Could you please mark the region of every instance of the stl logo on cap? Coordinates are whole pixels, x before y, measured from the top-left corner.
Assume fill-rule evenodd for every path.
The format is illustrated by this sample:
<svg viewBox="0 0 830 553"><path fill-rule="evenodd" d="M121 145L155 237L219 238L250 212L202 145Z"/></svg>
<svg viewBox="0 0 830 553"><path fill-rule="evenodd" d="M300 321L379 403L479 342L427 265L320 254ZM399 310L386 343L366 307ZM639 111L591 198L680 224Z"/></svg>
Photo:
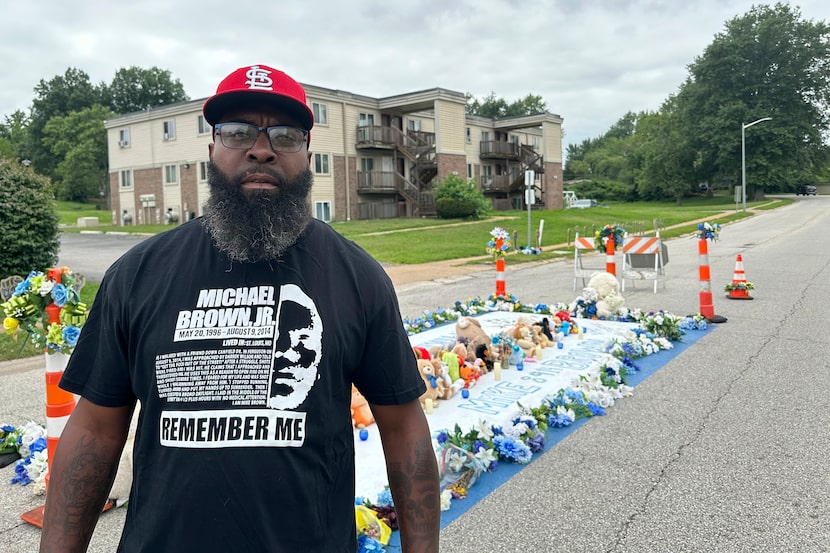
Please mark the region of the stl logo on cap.
<svg viewBox="0 0 830 553"><path fill-rule="evenodd" d="M246 73L247 80L244 82L250 89L265 90L273 90L273 81L270 77L271 71L263 69L256 65L250 67Z"/></svg>

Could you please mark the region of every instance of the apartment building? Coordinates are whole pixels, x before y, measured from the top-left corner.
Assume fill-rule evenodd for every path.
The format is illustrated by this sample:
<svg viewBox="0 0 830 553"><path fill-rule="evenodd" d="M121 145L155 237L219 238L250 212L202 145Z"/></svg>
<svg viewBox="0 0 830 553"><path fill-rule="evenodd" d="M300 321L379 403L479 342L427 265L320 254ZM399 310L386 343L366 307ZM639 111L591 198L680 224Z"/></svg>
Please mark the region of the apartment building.
<svg viewBox="0 0 830 553"><path fill-rule="evenodd" d="M452 173L475 180L497 210L525 208L525 171L534 170L534 206L549 209L562 209L562 117L550 113L494 120L465 114L466 99L463 93L437 88L382 98L375 98L303 84L315 117L310 146L314 185L311 199L314 217L326 221L435 215L432 188ZM200 215L208 194L207 176L208 146L212 139L211 128L201 114L204 98L118 116L105 122L108 134L111 204L115 220L128 224L178 222Z"/></svg>

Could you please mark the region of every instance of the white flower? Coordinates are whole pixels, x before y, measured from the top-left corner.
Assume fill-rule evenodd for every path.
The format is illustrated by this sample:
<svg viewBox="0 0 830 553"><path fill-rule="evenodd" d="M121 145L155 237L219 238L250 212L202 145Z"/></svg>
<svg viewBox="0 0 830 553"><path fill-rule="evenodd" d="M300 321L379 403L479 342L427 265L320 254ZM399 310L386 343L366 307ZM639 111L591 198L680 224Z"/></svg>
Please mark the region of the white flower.
<svg viewBox="0 0 830 553"><path fill-rule="evenodd" d="M486 468L490 466L493 462L497 460L494 449L487 449L482 447L476 452L475 456L480 463Z"/></svg>
<svg viewBox="0 0 830 553"><path fill-rule="evenodd" d="M38 290L38 294L42 296L46 296L50 294L55 284L53 281L47 279L43 279L40 286Z"/></svg>
<svg viewBox="0 0 830 553"><path fill-rule="evenodd" d="M575 412L571 409L566 409L564 406L561 405L557 406L557 415L566 415L572 422L576 420Z"/></svg>
<svg viewBox="0 0 830 553"><path fill-rule="evenodd" d="M466 455L462 453L457 452L453 450L448 457L448 466L452 472L460 472L464 467L467 460Z"/></svg>
<svg viewBox="0 0 830 553"><path fill-rule="evenodd" d="M482 438L486 440L491 440L493 436L492 425L484 419L479 419L476 429Z"/></svg>
<svg viewBox="0 0 830 553"><path fill-rule="evenodd" d="M440 496L440 507L441 511L449 510L451 504L452 498L452 494L449 489L445 489Z"/></svg>

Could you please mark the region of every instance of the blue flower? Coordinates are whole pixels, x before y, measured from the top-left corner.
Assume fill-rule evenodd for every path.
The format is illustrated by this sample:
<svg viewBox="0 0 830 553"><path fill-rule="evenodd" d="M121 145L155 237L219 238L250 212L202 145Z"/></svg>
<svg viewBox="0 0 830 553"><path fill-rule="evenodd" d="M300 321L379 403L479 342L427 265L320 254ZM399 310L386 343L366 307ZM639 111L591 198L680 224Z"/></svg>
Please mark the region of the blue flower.
<svg viewBox="0 0 830 553"><path fill-rule="evenodd" d="M570 418L564 414L551 414L548 419L548 423L550 427L560 428L570 426L572 422Z"/></svg>
<svg viewBox="0 0 830 553"><path fill-rule="evenodd" d="M487 449L486 445L480 440L478 440L473 444L472 449L472 453L476 453L481 449Z"/></svg>
<svg viewBox="0 0 830 553"><path fill-rule="evenodd" d="M390 507L394 506L394 504L391 492L389 488L386 488L378 494L377 501L377 505L383 507Z"/></svg>
<svg viewBox="0 0 830 553"><path fill-rule="evenodd" d="M606 414L605 410L600 406L591 402L587 402L587 406L593 416L601 416Z"/></svg>
<svg viewBox="0 0 830 553"><path fill-rule="evenodd" d="M30 281L28 277L27 279L17 285L13 294L15 296L19 296L24 294L28 292L30 287Z"/></svg>
<svg viewBox="0 0 830 553"><path fill-rule="evenodd" d="M357 541L358 549L358 553L383 552L383 548L382 544L378 541L364 534L359 534Z"/></svg>
<svg viewBox="0 0 830 553"><path fill-rule="evenodd" d="M63 307L69 297L68 289L62 284L59 283L54 285L51 292L51 296L55 304L60 307Z"/></svg>
<svg viewBox="0 0 830 553"><path fill-rule="evenodd" d="M81 331L78 327L70 325L63 329L62 334L63 339L69 347L73 347L76 345Z"/></svg>
<svg viewBox="0 0 830 553"><path fill-rule="evenodd" d="M33 454L39 451L45 450L47 446L46 437L40 437L31 444L29 448L32 454Z"/></svg>
<svg viewBox="0 0 830 553"><path fill-rule="evenodd" d="M527 444L532 453L537 453L543 451L545 446L545 436L542 432L538 432L528 439Z"/></svg>
<svg viewBox="0 0 830 553"><path fill-rule="evenodd" d="M364 498L360 496L356 496L355 501L355 505L359 506L364 505L365 505L365 500Z"/></svg>
<svg viewBox="0 0 830 553"><path fill-rule="evenodd" d="M441 431L440 431L436 439L439 445L443 445L449 441L449 436L447 432L443 430Z"/></svg>
<svg viewBox="0 0 830 553"><path fill-rule="evenodd" d="M7 432L11 432L15 430L15 427L11 425L2 425L4 426L0 426L0 431Z"/></svg>
<svg viewBox="0 0 830 553"><path fill-rule="evenodd" d="M532 457L532 453L529 447L520 441L508 436L501 435L494 438L494 444L499 455L501 458L523 464L529 463Z"/></svg>

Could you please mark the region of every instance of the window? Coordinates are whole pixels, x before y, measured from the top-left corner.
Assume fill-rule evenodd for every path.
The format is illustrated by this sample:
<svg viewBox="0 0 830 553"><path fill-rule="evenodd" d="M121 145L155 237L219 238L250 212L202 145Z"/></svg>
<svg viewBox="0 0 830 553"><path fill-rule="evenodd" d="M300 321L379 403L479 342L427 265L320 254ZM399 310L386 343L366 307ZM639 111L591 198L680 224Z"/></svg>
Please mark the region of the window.
<svg viewBox="0 0 830 553"><path fill-rule="evenodd" d="M466 127L465 132L466 130L466 143L469 144L472 142L471 133L471 129L470 127Z"/></svg>
<svg viewBox="0 0 830 553"><path fill-rule="evenodd" d="M511 135L509 138L510 142L514 144L519 144L519 139L518 135Z"/></svg>
<svg viewBox="0 0 830 553"><path fill-rule="evenodd" d="M489 131L482 131L481 136L481 142L489 142L490 140L490 135Z"/></svg>
<svg viewBox="0 0 830 553"><path fill-rule="evenodd" d="M363 172L368 172L374 170L374 158L360 158L361 170Z"/></svg>
<svg viewBox="0 0 830 553"><path fill-rule="evenodd" d="M374 126L374 114L368 113L359 113L359 126L361 127Z"/></svg>
<svg viewBox="0 0 830 553"><path fill-rule="evenodd" d="M532 148L537 151L540 149L540 138L537 136L533 136L532 139Z"/></svg>
<svg viewBox="0 0 830 553"><path fill-rule="evenodd" d="M208 163L202 160L199 164L199 182L206 182L208 179Z"/></svg>
<svg viewBox="0 0 830 553"><path fill-rule="evenodd" d="M207 123L207 122L203 115L199 115L197 120L198 134L206 134L211 133L211 125Z"/></svg>
<svg viewBox="0 0 830 553"><path fill-rule="evenodd" d="M171 140L175 139L175 120L168 120L163 122L163 140Z"/></svg>
<svg viewBox="0 0 830 553"><path fill-rule="evenodd" d="M314 153L314 165L316 174L329 174L329 154Z"/></svg>
<svg viewBox="0 0 830 553"><path fill-rule="evenodd" d="M412 119L408 120L407 125L408 130L412 131L416 131L416 132L421 130L421 121L416 119Z"/></svg>
<svg viewBox="0 0 830 553"><path fill-rule="evenodd" d="M315 125L328 125L327 116L327 105L322 103L312 102L312 109L314 117Z"/></svg>
<svg viewBox="0 0 830 553"><path fill-rule="evenodd" d="M482 177L491 177L493 173L493 167L490 165L484 165L481 167Z"/></svg>
<svg viewBox="0 0 830 553"><path fill-rule="evenodd" d="M322 221L327 222L331 221L331 210L329 201L316 201L315 204L315 218Z"/></svg>
<svg viewBox="0 0 830 553"><path fill-rule="evenodd" d="M130 132L129 128L119 129L119 140L118 145L122 148L130 146Z"/></svg>
<svg viewBox="0 0 830 553"><path fill-rule="evenodd" d="M168 185L173 184L177 184L178 180L178 169L176 165L164 165L164 183Z"/></svg>
<svg viewBox="0 0 830 553"><path fill-rule="evenodd" d="M132 188L133 184L132 183L132 170L121 170L120 173L120 187L123 189Z"/></svg>
<svg viewBox="0 0 830 553"><path fill-rule="evenodd" d="M467 178L469 179L473 178L473 165L468 163L467 166Z"/></svg>

